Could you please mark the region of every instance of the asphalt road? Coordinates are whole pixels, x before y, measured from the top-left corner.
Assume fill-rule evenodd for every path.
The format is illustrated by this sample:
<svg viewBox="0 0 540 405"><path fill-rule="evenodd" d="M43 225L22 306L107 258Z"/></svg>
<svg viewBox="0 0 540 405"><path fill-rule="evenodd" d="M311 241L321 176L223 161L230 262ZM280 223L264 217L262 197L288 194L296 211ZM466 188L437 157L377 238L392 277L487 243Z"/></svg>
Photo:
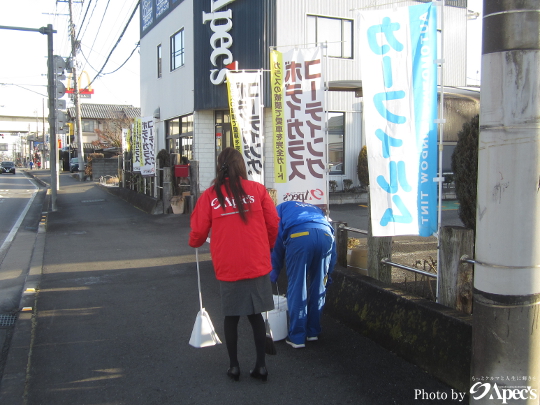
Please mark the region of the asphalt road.
<svg viewBox="0 0 540 405"><path fill-rule="evenodd" d="M34 179L27 177L18 169L16 174L0 174L0 314L8 314L18 310L22 288L28 272L30 256L28 252L32 251L41 215L45 193L45 189L40 190Z"/></svg>

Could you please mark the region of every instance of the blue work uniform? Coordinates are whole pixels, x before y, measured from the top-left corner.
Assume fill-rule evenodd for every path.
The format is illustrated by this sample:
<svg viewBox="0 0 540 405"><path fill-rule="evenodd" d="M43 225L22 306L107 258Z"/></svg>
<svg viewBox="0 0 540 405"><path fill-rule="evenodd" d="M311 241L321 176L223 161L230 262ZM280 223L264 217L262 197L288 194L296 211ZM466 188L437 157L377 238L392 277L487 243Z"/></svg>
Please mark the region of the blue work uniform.
<svg viewBox="0 0 540 405"><path fill-rule="evenodd" d="M321 333L320 319L325 302L326 288L326 276L332 272L337 258L333 228L326 219L321 209L313 205L294 201L289 201L276 206L280 219L277 238L272 255L272 269L271 278L276 281L285 261L288 279L287 300L289 316L289 340L296 344L304 344L306 337L316 337Z"/></svg>

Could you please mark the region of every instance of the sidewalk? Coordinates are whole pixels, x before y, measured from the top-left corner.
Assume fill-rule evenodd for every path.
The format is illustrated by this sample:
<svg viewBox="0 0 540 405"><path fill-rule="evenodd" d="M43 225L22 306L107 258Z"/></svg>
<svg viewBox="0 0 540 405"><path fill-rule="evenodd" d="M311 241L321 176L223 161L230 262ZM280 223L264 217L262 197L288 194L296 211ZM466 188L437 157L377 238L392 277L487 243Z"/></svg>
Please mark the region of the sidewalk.
<svg viewBox="0 0 540 405"><path fill-rule="evenodd" d="M327 316L323 320L323 334L318 342L309 342L304 349L294 350L282 341L276 343L278 355L266 357L269 376L267 384L249 378L255 355L249 323L243 317L239 326L239 357L242 374L239 383L231 382L226 375L228 360L225 344L195 350L188 342L199 307L194 249L188 247L189 215L149 215L133 207L93 182L80 182L67 174L61 174L56 211L48 214L40 284L33 311L33 320L21 318L16 330L0 392L0 404L53 405L103 404L112 405L213 404L367 404L429 404L460 403L451 400L454 390ZM218 283L215 278L206 244L199 251L203 303L212 320L220 339L224 340ZM34 171L33 175L50 184L49 172ZM429 394L446 393L447 400L429 400ZM26 373L27 359L23 353L31 353ZM19 386L4 381L19 381Z"/></svg>

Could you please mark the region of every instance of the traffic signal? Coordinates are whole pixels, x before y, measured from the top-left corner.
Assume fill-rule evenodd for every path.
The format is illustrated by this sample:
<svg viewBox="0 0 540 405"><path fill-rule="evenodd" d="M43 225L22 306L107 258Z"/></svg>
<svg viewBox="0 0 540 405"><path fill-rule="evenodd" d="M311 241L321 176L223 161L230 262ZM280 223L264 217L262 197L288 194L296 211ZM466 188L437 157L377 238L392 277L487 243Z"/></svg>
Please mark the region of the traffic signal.
<svg viewBox="0 0 540 405"><path fill-rule="evenodd" d="M69 131L67 124L67 115L65 111L66 107L66 100L61 99L63 98L66 92L66 88L62 80L66 80L65 72L66 66L66 61L60 56L54 55L52 61L53 65L55 108L51 113L54 114L56 134L64 134Z"/></svg>

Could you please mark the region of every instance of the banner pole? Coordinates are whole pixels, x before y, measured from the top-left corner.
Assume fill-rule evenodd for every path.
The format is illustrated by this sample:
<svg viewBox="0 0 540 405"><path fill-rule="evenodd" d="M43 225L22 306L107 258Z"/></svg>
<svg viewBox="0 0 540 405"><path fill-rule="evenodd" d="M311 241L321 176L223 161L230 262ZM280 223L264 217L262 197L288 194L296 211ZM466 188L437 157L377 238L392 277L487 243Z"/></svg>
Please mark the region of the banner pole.
<svg viewBox="0 0 540 405"><path fill-rule="evenodd" d="M263 69L258 69L259 77L259 97L260 101L259 104L259 115L260 119L259 128L259 135L261 138L261 160L262 164L261 173L261 177L264 184L266 188L265 167L266 160L265 157L265 144L264 121L265 123L264 116L264 88L263 73Z"/></svg>
<svg viewBox="0 0 540 405"><path fill-rule="evenodd" d="M437 180L438 182L438 208L437 247L438 245L437 254L437 277L436 300L439 303L439 281L441 264L440 266L440 242L442 213L442 195L443 175L442 170L444 130L444 89L444 16L445 0L435 3L440 6L441 14L441 59L435 62L440 63L440 79L441 87L439 101L439 117L438 121L439 131L439 172Z"/></svg>
<svg viewBox="0 0 540 405"><path fill-rule="evenodd" d="M326 158L326 179L325 183L326 191L325 189L326 197L326 214L329 219L330 217L330 211L329 180L329 168L328 164L329 156L329 151L328 116L328 105L329 107L328 98L329 90L327 74L328 75L328 41L324 41L324 50L323 54L324 62L323 77L325 100L325 118Z"/></svg>

